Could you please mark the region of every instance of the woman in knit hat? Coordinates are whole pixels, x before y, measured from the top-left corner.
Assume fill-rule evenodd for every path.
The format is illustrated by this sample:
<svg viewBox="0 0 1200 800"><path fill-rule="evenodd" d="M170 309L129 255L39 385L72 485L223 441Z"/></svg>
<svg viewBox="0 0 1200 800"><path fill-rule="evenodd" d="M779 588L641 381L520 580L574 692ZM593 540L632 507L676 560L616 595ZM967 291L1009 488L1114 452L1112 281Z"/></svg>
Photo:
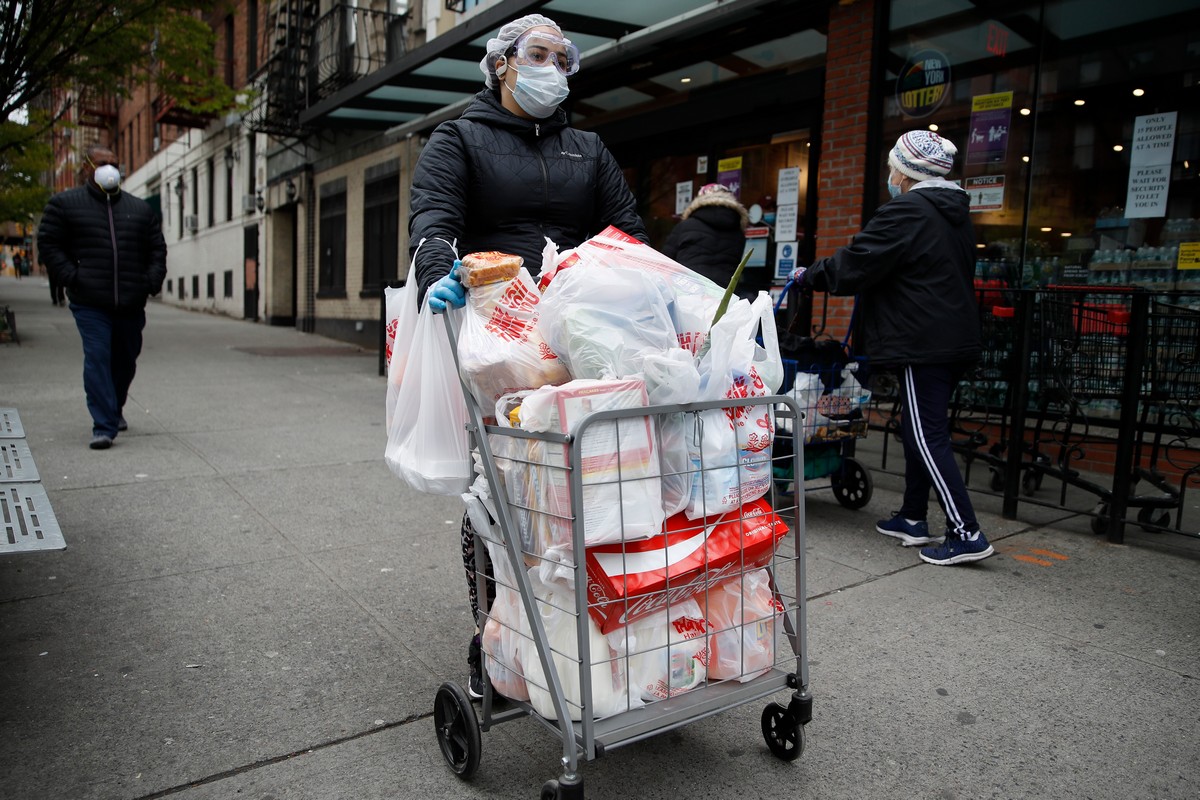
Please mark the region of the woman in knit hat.
<svg viewBox="0 0 1200 800"><path fill-rule="evenodd" d="M903 442L905 455L905 489L902 507L892 519L878 521L876 530L909 546L925 545L919 556L929 564L948 565L980 560L994 552L980 528L951 447L948 414L949 401L960 379L981 353L981 336L974 284L975 239L967 193L947 179L957 150L951 142L927 130L917 130L903 134L889 153L887 187L891 196L850 244L798 275L800 286L842 295L858 295L863 347L873 367L896 371L901 389ZM931 487L946 517L946 536L932 535L925 517Z"/></svg>
<svg viewBox="0 0 1200 800"><path fill-rule="evenodd" d="M669 257L712 280L720 286L727 286L745 250L745 230L748 224L748 212L727 187L714 183L702 187L695 198L682 214L682 219L670 233L661 251Z"/></svg>

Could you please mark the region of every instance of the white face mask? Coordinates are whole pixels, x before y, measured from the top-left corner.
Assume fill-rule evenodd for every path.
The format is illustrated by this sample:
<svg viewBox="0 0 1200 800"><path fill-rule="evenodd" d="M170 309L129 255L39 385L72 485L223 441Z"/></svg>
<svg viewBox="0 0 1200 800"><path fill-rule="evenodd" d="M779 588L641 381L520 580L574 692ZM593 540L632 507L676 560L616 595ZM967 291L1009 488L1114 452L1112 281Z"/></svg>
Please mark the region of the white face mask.
<svg viewBox="0 0 1200 800"><path fill-rule="evenodd" d="M112 165L103 165L96 168L94 175L94 179L97 185L103 190L110 193L116 191L119 187L121 178L120 173L117 167Z"/></svg>
<svg viewBox="0 0 1200 800"><path fill-rule="evenodd" d="M516 68L517 78L512 93L515 100L524 111L534 118L543 119L552 115L558 107L567 97L569 93L566 77L552 64L540 67L525 65Z"/></svg>

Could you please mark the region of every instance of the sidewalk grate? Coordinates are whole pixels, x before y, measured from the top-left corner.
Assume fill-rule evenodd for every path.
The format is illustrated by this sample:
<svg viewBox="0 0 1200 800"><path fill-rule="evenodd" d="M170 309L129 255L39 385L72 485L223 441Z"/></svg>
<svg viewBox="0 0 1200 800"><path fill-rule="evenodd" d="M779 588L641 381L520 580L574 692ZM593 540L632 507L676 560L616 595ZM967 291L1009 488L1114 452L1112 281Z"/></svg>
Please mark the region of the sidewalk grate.
<svg viewBox="0 0 1200 800"><path fill-rule="evenodd" d="M21 438L25 438L25 433L16 408L6 407L0 407L0 439Z"/></svg>
<svg viewBox="0 0 1200 800"><path fill-rule="evenodd" d="M37 483L9 485L0 488L0 519L3 535L0 539L0 554L17 553L46 550L63 550L67 546L43 485Z"/></svg>
<svg viewBox="0 0 1200 800"><path fill-rule="evenodd" d="M31 452L25 439L0 439L0 484L19 482L36 482L40 480L38 472L33 460Z"/></svg>

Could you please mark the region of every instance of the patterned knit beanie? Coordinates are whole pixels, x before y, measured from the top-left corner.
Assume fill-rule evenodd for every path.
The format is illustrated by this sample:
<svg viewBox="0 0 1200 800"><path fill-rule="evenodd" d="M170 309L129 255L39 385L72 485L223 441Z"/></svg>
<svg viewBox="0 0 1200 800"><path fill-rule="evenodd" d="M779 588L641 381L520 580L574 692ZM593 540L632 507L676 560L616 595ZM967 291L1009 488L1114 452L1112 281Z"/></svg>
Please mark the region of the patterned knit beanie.
<svg viewBox="0 0 1200 800"><path fill-rule="evenodd" d="M891 167L902 174L918 181L946 176L950 172L957 149L953 143L928 130L915 130L902 134L889 154L888 162Z"/></svg>

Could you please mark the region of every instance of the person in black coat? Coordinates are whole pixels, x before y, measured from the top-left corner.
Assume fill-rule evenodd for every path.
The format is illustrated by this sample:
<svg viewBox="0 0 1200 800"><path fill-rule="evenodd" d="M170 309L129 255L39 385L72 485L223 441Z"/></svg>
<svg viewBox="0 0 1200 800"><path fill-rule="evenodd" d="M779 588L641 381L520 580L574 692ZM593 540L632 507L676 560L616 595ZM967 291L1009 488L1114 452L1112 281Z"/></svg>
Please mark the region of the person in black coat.
<svg viewBox="0 0 1200 800"><path fill-rule="evenodd" d="M957 149L951 142L929 131L916 129L901 136L889 154L888 190L892 197L846 247L812 265L796 278L802 286L841 295L858 295L863 347L873 369L893 369L900 378L906 490L901 508L893 518L877 522L877 532L901 540L905 546L925 545L919 556L928 563L948 565L980 560L994 553L979 525L951 447L947 407L958 382L982 352L981 333L974 283L975 239L967 193L947 180ZM946 517L946 537L931 535L926 518L931 487Z"/></svg>
<svg viewBox="0 0 1200 800"><path fill-rule="evenodd" d="M486 82L459 119L442 123L433 132L414 167L409 224L410 253L422 299L428 291L430 307L438 311L465 305L465 292L457 276L457 256L474 252L498 251L520 256L532 275L538 275L547 236L562 250L572 248L611 225L644 242L649 242L634 198L617 163L596 134L570 128L561 105L569 93L567 78L579 69L579 52L550 18L531 13L503 26L496 37L489 40L480 67ZM476 631L468 649L469 693L477 698L483 691L474 531L466 514L461 529L463 560Z"/></svg>
<svg viewBox="0 0 1200 800"><path fill-rule="evenodd" d="M667 256L710 279L723 288L728 285L744 253L746 245L745 230L748 224L748 212L728 188L720 184L712 183L702 187L695 198L684 211L681 220L669 234L662 251Z"/></svg>
<svg viewBox="0 0 1200 800"><path fill-rule="evenodd" d="M147 202L121 191L116 156L107 147L89 146L80 176L85 185L54 195L47 204L38 231L39 253L54 285L64 287L84 346L84 388L93 423L92 449L108 449L119 432L127 428L123 412L141 348L147 298L160 292L166 273L166 247L158 216Z"/></svg>
<svg viewBox="0 0 1200 800"><path fill-rule="evenodd" d="M551 19L532 13L504 26L489 43L481 65L487 86L476 95L460 118L437 126L414 167L409 224L410 258L415 254L420 295L446 277L431 299L433 307L464 304L461 289L451 272L456 255L447 245L456 243L458 254L495 250L521 256L532 275L538 275L546 237L566 251L611 225L646 243L648 239L633 196L618 165L597 134L571 128L561 104L569 93L567 77L579 69L578 51Z"/></svg>

